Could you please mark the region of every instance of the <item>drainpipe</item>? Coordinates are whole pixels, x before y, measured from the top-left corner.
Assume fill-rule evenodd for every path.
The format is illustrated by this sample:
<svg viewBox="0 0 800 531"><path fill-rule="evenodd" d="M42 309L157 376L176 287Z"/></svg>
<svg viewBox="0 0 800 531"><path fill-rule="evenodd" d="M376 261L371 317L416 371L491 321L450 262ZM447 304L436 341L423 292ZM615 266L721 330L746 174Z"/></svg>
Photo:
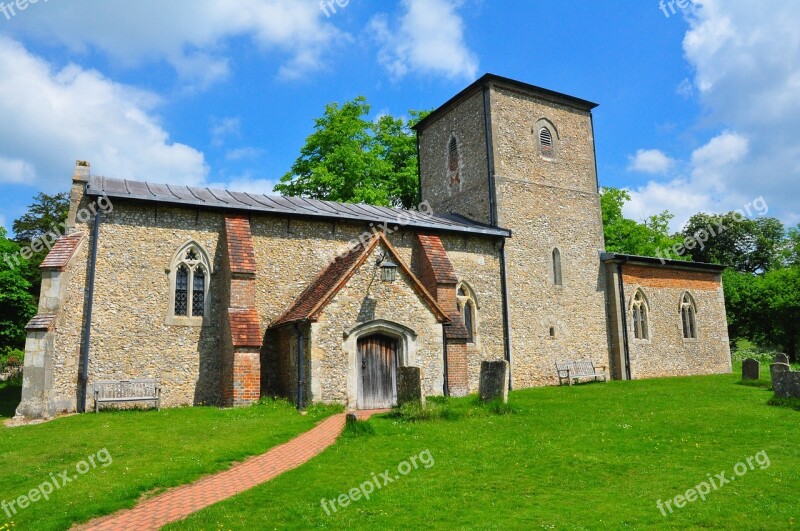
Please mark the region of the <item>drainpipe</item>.
<svg viewBox="0 0 800 531"><path fill-rule="evenodd" d="M622 264L617 264L618 279L619 287L619 292L621 308L623 335L623 344L625 363L625 374L627 380L631 380L630 354L629 349L629 342L627 322L627 316L626 301L623 277L622 272Z"/></svg>
<svg viewBox="0 0 800 531"><path fill-rule="evenodd" d="M490 88L487 84L483 90L484 121L487 158L487 172L490 207L490 226L497 226L497 217L496 195L494 175L493 140L492 132L491 113Z"/></svg>
<svg viewBox="0 0 800 531"><path fill-rule="evenodd" d="M99 240L99 230L101 222L101 211L98 210L95 216L92 234L92 250L88 275L88 287L86 317L84 332L84 340L81 350L81 369L79 385L80 385L80 397L79 412L82 413L86 412L88 385L88 369L90 349L91 331L96 268Z"/></svg>
<svg viewBox="0 0 800 531"><path fill-rule="evenodd" d="M501 282L503 322L504 326L504 342L505 358L509 366L509 378L508 383L509 391L513 390L512 385L512 342L511 337L510 314L507 277L507 262L505 245L506 241L504 237L501 244L500 257Z"/></svg>
<svg viewBox="0 0 800 531"><path fill-rule="evenodd" d="M297 395L297 406L298 410L303 411L303 401L304 377L303 358L304 340L302 332L299 325L295 323L295 328L297 343L298 384Z"/></svg>
<svg viewBox="0 0 800 531"><path fill-rule="evenodd" d="M449 397L448 372L448 364L447 335L445 329L445 325L442 326L443 332L443 377L444 375L443 384L443 393L445 397Z"/></svg>

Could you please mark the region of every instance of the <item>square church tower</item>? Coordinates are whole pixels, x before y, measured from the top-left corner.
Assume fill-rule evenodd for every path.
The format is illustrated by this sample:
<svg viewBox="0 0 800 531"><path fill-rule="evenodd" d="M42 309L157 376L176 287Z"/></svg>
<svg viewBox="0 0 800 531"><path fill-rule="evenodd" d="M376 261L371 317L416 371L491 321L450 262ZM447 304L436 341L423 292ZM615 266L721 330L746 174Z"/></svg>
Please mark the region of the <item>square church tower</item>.
<svg viewBox="0 0 800 531"><path fill-rule="evenodd" d="M511 229L513 234L502 252L502 272L506 290L507 354L511 358L513 387L518 388L558 383L554 363L570 359L590 359L599 365L608 365L609 344L605 307L606 279L600 257L604 244L595 155L592 111L597 104L488 73L417 124L422 196L439 213L462 216L484 224Z"/></svg>

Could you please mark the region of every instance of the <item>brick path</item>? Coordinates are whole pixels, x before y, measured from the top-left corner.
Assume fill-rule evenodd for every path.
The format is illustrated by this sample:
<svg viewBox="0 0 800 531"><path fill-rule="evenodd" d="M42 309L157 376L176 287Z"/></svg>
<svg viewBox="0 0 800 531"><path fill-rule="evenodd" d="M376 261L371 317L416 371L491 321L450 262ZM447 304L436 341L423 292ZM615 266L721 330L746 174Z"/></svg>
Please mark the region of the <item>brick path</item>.
<svg viewBox="0 0 800 531"><path fill-rule="evenodd" d="M225 471L199 479L194 483L175 488L140 503L132 509L121 511L113 515L92 521L75 529L96 531L143 530L157 530L167 524L184 518L204 508L268 481L285 472L301 465L320 453L335 442L344 427L346 414L339 414L326 419L309 431L282 445L275 447L266 453L237 464ZM358 411L358 417L363 420L380 411Z"/></svg>

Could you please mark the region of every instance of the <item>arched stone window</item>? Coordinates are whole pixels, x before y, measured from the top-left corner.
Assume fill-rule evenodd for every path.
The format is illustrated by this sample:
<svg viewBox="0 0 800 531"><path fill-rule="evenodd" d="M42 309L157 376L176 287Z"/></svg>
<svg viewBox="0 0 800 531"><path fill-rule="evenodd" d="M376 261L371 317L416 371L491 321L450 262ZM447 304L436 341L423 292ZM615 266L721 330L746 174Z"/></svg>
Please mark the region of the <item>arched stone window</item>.
<svg viewBox="0 0 800 531"><path fill-rule="evenodd" d="M541 157L550 160L554 160L557 155L557 146L559 138L558 133L553 123L548 120L543 118L535 124L533 132L535 134L538 153Z"/></svg>
<svg viewBox="0 0 800 531"><path fill-rule="evenodd" d="M448 167L447 165L448 185L450 190L457 189L459 192L462 188L461 158L458 141L455 135L452 135L448 144Z"/></svg>
<svg viewBox="0 0 800 531"><path fill-rule="evenodd" d="M637 290L632 303L632 310L634 337L638 340L650 340L649 315L649 306L642 290Z"/></svg>
<svg viewBox="0 0 800 531"><path fill-rule="evenodd" d="M556 248L552 252L552 258L553 284L556 286L563 286L563 278L561 256L560 250Z"/></svg>
<svg viewBox="0 0 800 531"><path fill-rule="evenodd" d="M171 294L167 320L167 324L178 325L201 325L209 310L209 294L211 267L207 254L201 246L195 242L186 242L174 256L169 267Z"/></svg>
<svg viewBox="0 0 800 531"><path fill-rule="evenodd" d="M463 282L457 286L457 298L459 310L468 333L468 343L475 343L477 327L476 319L477 303L473 290L465 283Z"/></svg>
<svg viewBox="0 0 800 531"><path fill-rule="evenodd" d="M697 339L696 306L694 300L688 292L681 297L681 313L683 333L684 339Z"/></svg>

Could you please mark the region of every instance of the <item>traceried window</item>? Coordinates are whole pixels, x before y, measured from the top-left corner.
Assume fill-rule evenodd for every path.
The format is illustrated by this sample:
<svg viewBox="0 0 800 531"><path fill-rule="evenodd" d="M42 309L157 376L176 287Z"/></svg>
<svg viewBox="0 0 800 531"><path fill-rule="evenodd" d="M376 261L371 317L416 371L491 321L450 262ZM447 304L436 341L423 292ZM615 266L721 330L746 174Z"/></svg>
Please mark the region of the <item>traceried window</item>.
<svg viewBox="0 0 800 531"><path fill-rule="evenodd" d="M696 307L694 301L689 293L685 293L682 297L681 302L681 313L683 333L684 339L697 339Z"/></svg>
<svg viewBox="0 0 800 531"><path fill-rule="evenodd" d="M563 286L563 279L561 259L561 254L558 249L554 249L552 253L553 280L554 286Z"/></svg>
<svg viewBox="0 0 800 531"><path fill-rule="evenodd" d="M634 334L635 339L642 340L650 340L649 319L649 309L647 301L642 291L638 290L635 295L632 306L632 310Z"/></svg>
<svg viewBox="0 0 800 531"><path fill-rule="evenodd" d="M451 136L448 146L448 182L451 189L456 188L460 190L462 182L461 167L460 168L461 163L458 142L455 136Z"/></svg>
<svg viewBox="0 0 800 531"><path fill-rule="evenodd" d="M477 307L475 297L470 287L463 283L458 286L457 291L458 306L461 313L462 319L467 330L469 343L474 343L476 334L476 311Z"/></svg>
<svg viewBox="0 0 800 531"><path fill-rule="evenodd" d="M171 276L172 296L171 312L168 318L168 324L200 324L208 312L208 294L210 275L210 265L206 254L198 244L192 242L184 245L181 249L173 258L170 269Z"/></svg>

